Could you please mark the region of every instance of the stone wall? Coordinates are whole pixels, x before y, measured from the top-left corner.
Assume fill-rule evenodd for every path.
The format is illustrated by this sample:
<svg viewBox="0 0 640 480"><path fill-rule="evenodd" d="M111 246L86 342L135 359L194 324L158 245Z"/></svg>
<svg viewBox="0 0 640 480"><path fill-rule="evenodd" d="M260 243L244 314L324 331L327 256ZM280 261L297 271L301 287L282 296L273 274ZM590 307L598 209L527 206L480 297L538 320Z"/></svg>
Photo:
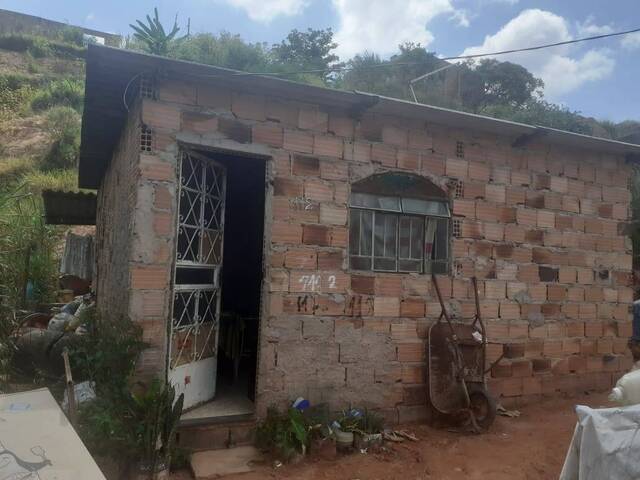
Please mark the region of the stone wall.
<svg viewBox="0 0 640 480"><path fill-rule="evenodd" d="M351 404L378 408L392 421L418 420L425 417L425 341L428 327L441 312L428 276L412 274L375 274L348 269L348 198L352 182L375 172L397 170L426 176L439 185L459 185L450 189L453 208L452 272L438 280L451 311L468 318L475 312L469 278L478 276L481 308L490 335L489 362L505 353L505 358L490 372L490 390L506 404L535 400L546 394L608 388L631 363L624 346L630 334L631 256L629 240L621 234L620 225L628 216L630 169L621 158L577 149L569 150L538 142L516 150L510 147L514 139L449 128L409 119L369 115L355 120L345 112L314 105L234 91L218 86L166 79L158 88L157 100L144 99L142 121L153 130L154 151L142 156L141 164L154 172L140 188L135 236L140 247L148 242L151 250L133 252L132 295L147 310L153 338L160 334L160 321L166 317L170 262L164 248L171 250L172 218L168 201L172 199L177 141L269 156L270 184L265 221L266 259L257 392L258 415L268 407L303 395L314 403L327 400L336 410ZM313 274L318 282L305 282Z"/></svg>

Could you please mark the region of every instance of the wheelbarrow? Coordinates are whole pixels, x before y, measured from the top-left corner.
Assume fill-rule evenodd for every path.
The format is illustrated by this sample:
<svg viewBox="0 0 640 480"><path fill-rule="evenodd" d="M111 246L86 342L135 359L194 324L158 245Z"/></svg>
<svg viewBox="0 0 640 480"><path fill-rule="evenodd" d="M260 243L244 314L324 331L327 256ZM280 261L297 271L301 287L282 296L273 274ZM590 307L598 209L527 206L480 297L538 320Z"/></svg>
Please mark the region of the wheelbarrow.
<svg viewBox="0 0 640 480"><path fill-rule="evenodd" d="M458 417L466 415L473 430L478 433L487 430L494 421L496 414L496 403L487 390L485 378L485 354L487 342L486 330L480 314L476 277L472 278L476 313L471 323L458 321L453 322L445 307L436 277L432 275L433 283L441 308L441 313L438 319L429 329L428 342L428 384L431 403L436 410L448 416Z"/></svg>

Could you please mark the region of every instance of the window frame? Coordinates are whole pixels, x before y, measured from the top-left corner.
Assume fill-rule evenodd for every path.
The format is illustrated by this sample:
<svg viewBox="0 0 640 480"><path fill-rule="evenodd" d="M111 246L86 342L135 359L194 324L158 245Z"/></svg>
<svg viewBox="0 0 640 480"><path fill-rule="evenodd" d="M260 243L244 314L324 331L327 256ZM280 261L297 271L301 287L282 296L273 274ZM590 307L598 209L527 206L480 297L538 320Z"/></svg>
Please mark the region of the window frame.
<svg viewBox="0 0 640 480"><path fill-rule="evenodd" d="M353 193L365 193L363 192L352 192L349 201L349 229L348 258L350 270L366 272L413 274L429 274L434 273L449 274L451 265L451 229L452 219L450 202L440 198L416 198L412 196L394 196L398 200L399 210L395 210L357 205L353 205ZM422 252L419 270L400 269L401 261L416 261L416 259L400 257L400 230L402 219L417 219L423 221L421 239ZM375 245L376 215L382 215L395 216L395 257L376 257ZM427 200L437 202L445 205L448 215L430 215L403 211L403 199L418 200ZM444 244L445 254L442 259L426 258L426 239L428 226L430 221L436 222L432 252L432 256L437 253L436 249L444 247L437 240L437 227L440 222L446 222L446 240ZM362 236L362 212L371 212L371 234L370 255L360 255ZM354 253L352 247L353 211L359 212L360 224L358 232L358 254ZM388 269L376 268L376 259L391 259L395 259L395 269ZM352 258L369 259L369 268L364 268L353 266ZM368 193L370 195L381 197L390 197L389 195ZM443 268L433 272L435 266L443 264Z"/></svg>

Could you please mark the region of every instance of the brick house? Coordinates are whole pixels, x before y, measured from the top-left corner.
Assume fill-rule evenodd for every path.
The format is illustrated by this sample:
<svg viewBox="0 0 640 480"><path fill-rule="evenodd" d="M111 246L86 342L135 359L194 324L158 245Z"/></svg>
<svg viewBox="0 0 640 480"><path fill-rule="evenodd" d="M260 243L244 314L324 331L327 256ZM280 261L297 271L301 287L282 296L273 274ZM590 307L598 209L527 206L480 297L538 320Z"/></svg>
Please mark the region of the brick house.
<svg viewBox="0 0 640 480"><path fill-rule="evenodd" d="M607 388L632 364L625 347L631 330L629 307L632 301L631 246L623 231L629 214L631 165L640 146L494 119L362 93L332 90L105 47L89 46L79 186L98 190L97 237L97 304L104 315L126 315L140 324L151 347L138 362L141 375L167 375L186 395L188 405L210 410L203 415L263 414L270 404L283 404L299 396L340 409L351 403L380 409L391 422L426 418L426 329L441 312L429 276L434 271L452 313L465 319L475 312L470 278L478 277L482 314L490 332L489 363L504 355L487 380L494 395L511 404L539 399L542 395Z"/></svg>

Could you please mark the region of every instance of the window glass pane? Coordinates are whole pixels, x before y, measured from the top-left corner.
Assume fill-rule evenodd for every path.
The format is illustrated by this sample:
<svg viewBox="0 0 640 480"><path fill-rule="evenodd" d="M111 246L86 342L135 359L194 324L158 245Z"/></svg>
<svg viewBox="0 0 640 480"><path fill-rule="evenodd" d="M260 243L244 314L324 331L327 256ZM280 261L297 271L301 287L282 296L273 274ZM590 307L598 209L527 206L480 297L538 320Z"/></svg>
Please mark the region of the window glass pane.
<svg viewBox="0 0 640 480"><path fill-rule="evenodd" d="M411 252L411 241L410 237L411 233L411 218L402 216L404 217L400 217L399 224L399 258L410 258Z"/></svg>
<svg viewBox="0 0 640 480"><path fill-rule="evenodd" d="M351 194L350 200L351 206L396 211L400 211L400 198L396 197L380 196L371 194L355 192Z"/></svg>
<svg viewBox="0 0 640 480"><path fill-rule="evenodd" d="M436 222L435 242L433 255L433 259L438 260L447 260L448 256L449 242L449 221L445 219L437 219Z"/></svg>
<svg viewBox="0 0 640 480"><path fill-rule="evenodd" d="M422 260L404 260L400 259L402 260L398 260L398 270L402 272L416 272L420 273L422 270Z"/></svg>
<svg viewBox="0 0 640 480"><path fill-rule="evenodd" d="M398 217L394 215L385 215L385 257L396 257L397 253L397 225Z"/></svg>
<svg viewBox="0 0 640 480"><path fill-rule="evenodd" d="M374 217L375 218L374 235L374 269L389 270L395 271L396 267L397 224L398 216L389 214L376 213Z"/></svg>
<svg viewBox="0 0 640 480"><path fill-rule="evenodd" d="M439 274L447 274L448 272L448 262L446 261L432 261L431 270L432 273Z"/></svg>
<svg viewBox="0 0 640 480"><path fill-rule="evenodd" d="M412 259L421 260L423 257L424 219L418 217L400 216L399 233L399 253L398 257L401 259Z"/></svg>
<svg viewBox="0 0 640 480"><path fill-rule="evenodd" d="M372 240L372 234L373 212L363 210L351 209L350 214L349 250L351 268L361 270L371 270Z"/></svg>
<svg viewBox="0 0 640 480"><path fill-rule="evenodd" d="M429 224L426 230L427 234L427 239L432 225L435 225L434 238L434 242L432 251L428 261L425 262L426 266L425 271L428 273L432 273L443 274L448 272L449 266L449 219L430 219ZM424 246L428 249L428 243Z"/></svg>
<svg viewBox="0 0 640 480"><path fill-rule="evenodd" d="M424 242L424 218L411 218L411 233L410 237L411 245L410 254L409 258L417 260L422 260L423 256Z"/></svg>
<svg viewBox="0 0 640 480"><path fill-rule="evenodd" d="M393 272L397 271L396 264L396 258L374 258L374 270L388 271Z"/></svg>
<svg viewBox="0 0 640 480"><path fill-rule="evenodd" d="M372 240L373 218L373 212L369 211L360 211L360 255L368 256L372 256Z"/></svg>
<svg viewBox="0 0 640 480"><path fill-rule="evenodd" d="M361 228L360 216L362 211L354 209L350 209L349 230L349 251L350 255L359 255L360 251L360 236Z"/></svg>
<svg viewBox="0 0 640 480"><path fill-rule="evenodd" d="M406 213L412 213L436 216L450 216L449 211L448 204L444 202L407 198L402 198L402 210Z"/></svg>
<svg viewBox="0 0 640 480"><path fill-rule="evenodd" d="M350 262L351 268L357 270L372 270L371 263L371 257L364 257L350 256Z"/></svg>

